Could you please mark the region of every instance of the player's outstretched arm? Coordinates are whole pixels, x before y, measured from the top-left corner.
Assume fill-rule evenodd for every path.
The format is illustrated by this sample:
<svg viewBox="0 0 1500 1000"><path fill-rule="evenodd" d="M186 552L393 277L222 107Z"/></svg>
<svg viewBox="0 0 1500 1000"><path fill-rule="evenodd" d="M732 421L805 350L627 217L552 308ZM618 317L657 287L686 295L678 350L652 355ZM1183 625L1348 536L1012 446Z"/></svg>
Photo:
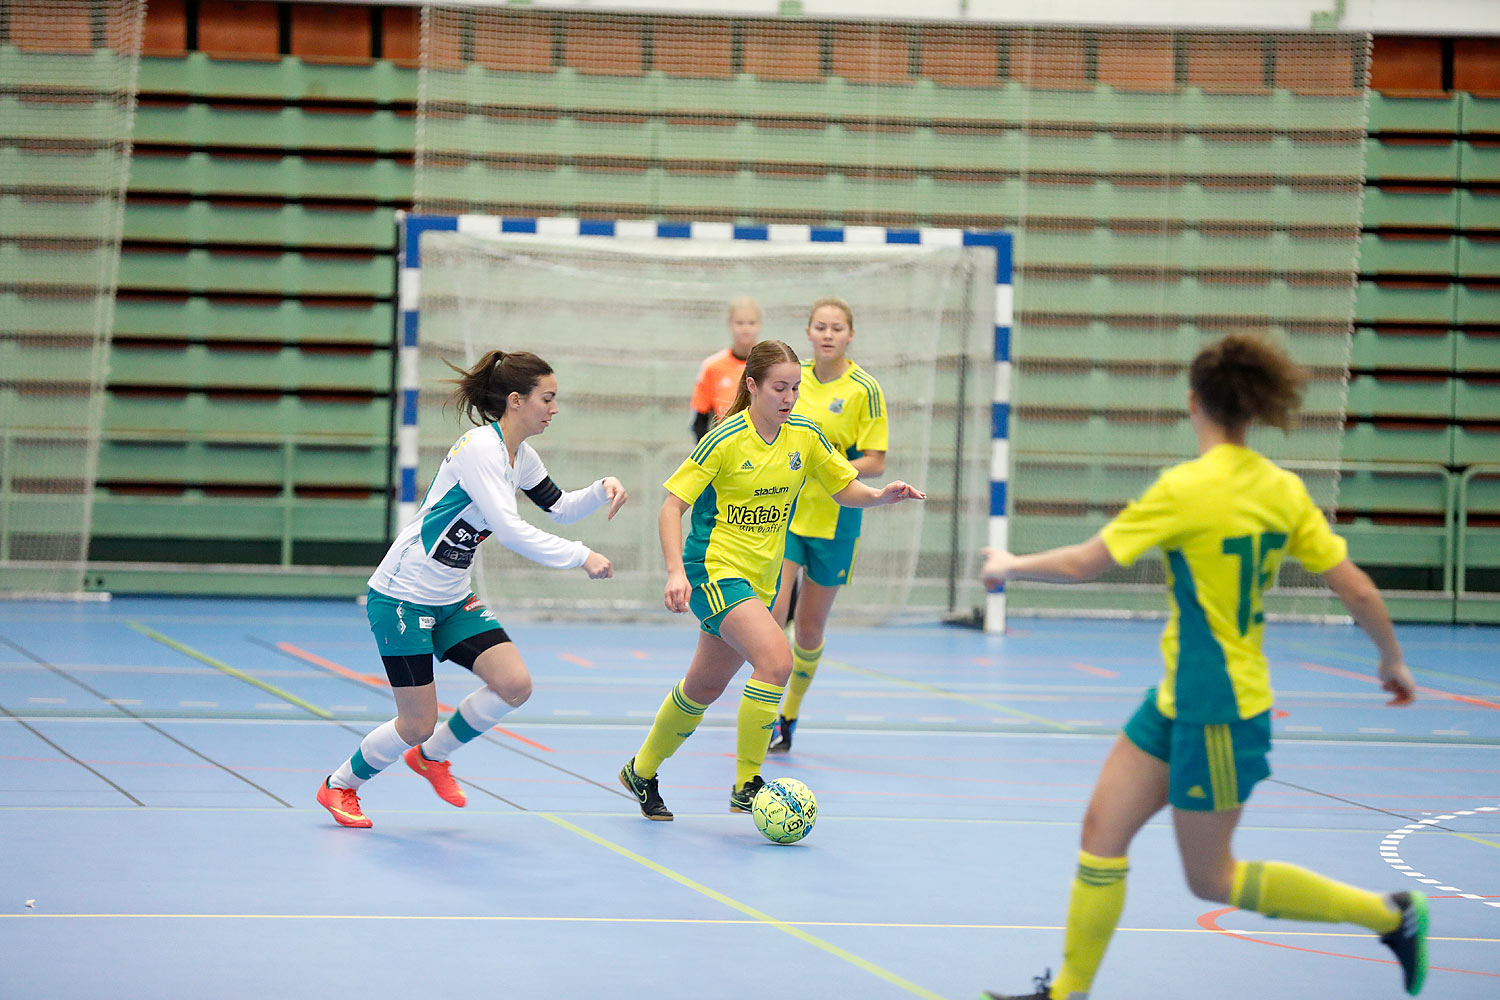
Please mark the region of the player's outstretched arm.
<svg viewBox="0 0 1500 1000"><path fill-rule="evenodd" d="M1390 705L1407 705L1415 699L1416 686L1408 668L1387 609L1378 588L1367 574L1349 559L1345 559L1322 574L1324 580L1344 604L1360 627L1373 641L1379 652L1378 676L1383 689L1392 694Z"/></svg>
<svg viewBox="0 0 1500 1000"><path fill-rule="evenodd" d="M878 491L856 479L832 496L834 500L842 506L863 508L893 504L909 500L926 500L926 493L902 481L892 481Z"/></svg>
<svg viewBox="0 0 1500 1000"><path fill-rule="evenodd" d="M997 590L1006 582L1017 579L1059 583L1080 583L1092 580L1117 564L1100 536L1096 535L1085 542L1027 555L1018 555L1004 550L987 548L980 550L986 559L980 577L987 590Z"/></svg>

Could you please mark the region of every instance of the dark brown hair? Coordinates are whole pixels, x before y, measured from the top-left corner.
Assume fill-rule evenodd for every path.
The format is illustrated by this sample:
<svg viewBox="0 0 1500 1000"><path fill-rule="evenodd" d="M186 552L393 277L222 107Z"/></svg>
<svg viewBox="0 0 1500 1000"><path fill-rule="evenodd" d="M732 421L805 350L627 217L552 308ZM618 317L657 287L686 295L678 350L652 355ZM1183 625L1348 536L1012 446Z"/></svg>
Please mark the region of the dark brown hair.
<svg viewBox="0 0 1500 1000"><path fill-rule="evenodd" d="M1216 423L1230 430L1244 429L1252 420L1287 430L1292 426L1296 410L1300 407L1308 372L1293 361L1283 349L1266 338L1248 333L1235 333L1223 337L1200 350L1191 364L1189 382L1205 414Z"/></svg>
<svg viewBox="0 0 1500 1000"><path fill-rule="evenodd" d="M725 414L726 418L748 407L751 399L748 383L752 378L759 387L771 366L786 362L801 364L798 356L788 344L777 340L762 340L754 345L748 355L734 401Z"/></svg>
<svg viewBox="0 0 1500 1000"><path fill-rule="evenodd" d="M467 371L444 360L461 377L445 380L456 386L448 401L477 426L497 420L505 413L510 393L515 392L524 397L529 395L543 377L553 373L553 369L541 358L529 352L507 352L496 350L487 353Z"/></svg>

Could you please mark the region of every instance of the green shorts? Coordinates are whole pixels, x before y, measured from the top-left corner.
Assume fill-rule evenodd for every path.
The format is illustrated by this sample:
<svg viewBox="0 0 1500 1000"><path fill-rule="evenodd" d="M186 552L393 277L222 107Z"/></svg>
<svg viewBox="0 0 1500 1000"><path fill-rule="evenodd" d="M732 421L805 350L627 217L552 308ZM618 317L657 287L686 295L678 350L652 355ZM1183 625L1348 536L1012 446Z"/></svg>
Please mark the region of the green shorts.
<svg viewBox="0 0 1500 1000"><path fill-rule="evenodd" d="M427 605L396 599L370 589L367 598L367 618L381 656L406 656L445 653L464 640L501 627L490 610L472 592L464 600L444 605Z"/></svg>
<svg viewBox="0 0 1500 1000"><path fill-rule="evenodd" d="M836 587L848 583L852 575L852 568L857 552L859 537L827 539L804 537L788 531L784 559L804 567L806 578L817 584L827 587Z"/></svg>
<svg viewBox="0 0 1500 1000"><path fill-rule="evenodd" d="M689 608L700 621L702 631L717 637L724 616L734 606L747 600L759 599L751 583L742 578L724 578L694 586L690 594Z"/></svg>
<svg viewBox="0 0 1500 1000"><path fill-rule="evenodd" d="M1157 707L1154 687L1124 728L1124 735L1140 750L1169 764L1168 802L1177 809L1193 811L1225 811L1235 809L1247 800L1254 785L1271 774L1268 760L1271 744L1270 711L1250 718L1221 724L1194 724L1165 717Z"/></svg>

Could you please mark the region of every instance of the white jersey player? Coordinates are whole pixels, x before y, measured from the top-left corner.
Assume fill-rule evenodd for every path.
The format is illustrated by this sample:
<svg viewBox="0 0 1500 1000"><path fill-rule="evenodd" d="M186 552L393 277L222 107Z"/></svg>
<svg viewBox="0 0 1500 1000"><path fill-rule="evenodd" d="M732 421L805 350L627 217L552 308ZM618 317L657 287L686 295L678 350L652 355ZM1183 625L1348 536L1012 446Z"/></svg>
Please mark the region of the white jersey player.
<svg viewBox="0 0 1500 1000"><path fill-rule="evenodd" d="M465 415L479 425L459 438L449 450L413 520L404 527L369 580L367 615L397 703L397 717L369 732L353 755L322 783L316 797L340 825L365 828L373 825L362 811L356 789L399 757L431 782L438 795L454 806L466 805L466 794L450 773L448 757L456 748L481 736L532 693L530 673L510 637L470 588L470 576L477 546L490 538L543 565L561 569L582 567L593 580L612 576L610 560L580 543L552 535L522 520L516 508L516 491L522 491L557 523L569 524L608 504L611 519L628 497L618 478L604 477L585 489L565 492L555 484L527 438L542 433L557 413L557 381L550 367L533 353L492 351L457 379L453 398ZM471 669L485 684L465 698L444 725L438 728L433 654Z"/></svg>

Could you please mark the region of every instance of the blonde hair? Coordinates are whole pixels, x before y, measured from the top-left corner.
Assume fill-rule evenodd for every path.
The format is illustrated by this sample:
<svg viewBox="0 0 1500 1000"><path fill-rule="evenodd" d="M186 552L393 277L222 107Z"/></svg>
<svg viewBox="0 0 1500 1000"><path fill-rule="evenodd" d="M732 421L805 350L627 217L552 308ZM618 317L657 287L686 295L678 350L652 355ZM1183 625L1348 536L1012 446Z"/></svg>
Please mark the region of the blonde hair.
<svg viewBox="0 0 1500 1000"><path fill-rule="evenodd" d="M728 318L732 319L735 312L741 309L753 310L758 318L763 318L763 312L757 300L749 295L742 295L736 297L729 302L727 312Z"/></svg>
<svg viewBox="0 0 1500 1000"><path fill-rule="evenodd" d="M844 299L836 296L825 296L816 300L812 305L809 311L808 324L810 328L813 317L818 310L826 306L832 306L841 310L844 314L849 328L853 330L855 325L851 307Z"/></svg>
<svg viewBox="0 0 1500 1000"><path fill-rule="evenodd" d="M725 414L725 419L748 407L751 399L748 383L753 379L759 387L772 366L786 362L800 365L800 360L794 350L786 343L776 340L763 340L754 345L748 355L733 403Z"/></svg>

